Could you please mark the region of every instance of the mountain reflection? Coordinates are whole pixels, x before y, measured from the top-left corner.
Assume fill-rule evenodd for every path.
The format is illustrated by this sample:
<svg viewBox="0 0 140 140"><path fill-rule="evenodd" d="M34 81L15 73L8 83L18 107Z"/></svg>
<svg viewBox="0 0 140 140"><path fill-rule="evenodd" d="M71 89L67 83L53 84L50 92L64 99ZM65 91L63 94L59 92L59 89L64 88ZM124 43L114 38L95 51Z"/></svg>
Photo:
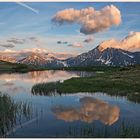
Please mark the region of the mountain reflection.
<svg viewBox="0 0 140 140"><path fill-rule="evenodd" d="M111 125L116 122L119 118L119 116L120 110L118 106L109 105L109 104L101 100L90 97L84 97L79 100L80 104L80 107L62 106L56 106L52 108L52 112L54 113L57 118L58 119L70 122L76 121L80 120L81 121L90 123L96 120L98 120L107 125Z"/></svg>
<svg viewBox="0 0 140 140"><path fill-rule="evenodd" d="M60 71L48 70L50 71L35 71L22 74L18 73L6 74L0 74L0 78L1 90L2 92L7 93L11 95L14 95L22 93L30 93L30 90L33 85L39 83L44 82L48 82L62 80L68 79L72 77L78 77L77 73L72 72Z"/></svg>
<svg viewBox="0 0 140 140"><path fill-rule="evenodd" d="M70 78L73 77L82 77L86 76L84 77L90 76L96 74L92 72L93 73L88 72L90 73L85 72L73 71L75 72L69 71L70 72L66 71L62 71L58 70L60 71L54 70L49 70L47 71L36 71L30 72L23 74L16 73L12 74L0 74L0 80L3 80L7 82L18 81L16 80L20 81L22 80L23 82L27 82L35 84L35 83L48 82L61 80L65 80Z"/></svg>
<svg viewBox="0 0 140 140"><path fill-rule="evenodd" d="M0 78L1 90L2 92L7 93L11 95L15 95L21 93L30 93L32 86L39 83L43 83L59 81L63 81L67 79L69 79L73 77L77 77L81 76L81 77L85 76L85 77L93 75L95 75L95 73L93 72L89 72L75 71L71 71L53 70L47 70L45 71L34 71L22 74L18 73L6 74L0 74Z"/></svg>

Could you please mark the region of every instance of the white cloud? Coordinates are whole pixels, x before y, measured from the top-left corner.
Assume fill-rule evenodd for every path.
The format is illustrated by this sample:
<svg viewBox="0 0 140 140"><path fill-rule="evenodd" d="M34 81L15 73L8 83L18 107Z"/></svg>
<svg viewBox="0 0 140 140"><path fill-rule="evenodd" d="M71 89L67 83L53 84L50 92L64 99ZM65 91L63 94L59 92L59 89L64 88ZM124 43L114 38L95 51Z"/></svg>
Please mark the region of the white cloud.
<svg viewBox="0 0 140 140"><path fill-rule="evenodd" d="M11 43L4 42L0 42L0 46L2 47L9 48L14 48L15 46L15 44Z"/></svg>
<svg viewBox="0 0 140 140"><path fill-rule="evenodd" d="M12 37L14 38L7 39L7 42L10 42L16 44L21 44L25 43L25 39L16 38Z"/></svg>
<svg viewBox="0 0 140 140"><path fill-rule="evenodd" d="M50 57L55 57L55 58L63 60L69 58L69 57L73 57L77 55L73 53L61 52L53 52L45 48L41 47L37 48L26 49L15 51L17 50L5 49L4 51L0 51L0 55L9 56L15 56L20 58L21 57L26 57L26 56L31 54L32 53L37 53L42 55L46 55Z"/></svg>
<svg viewBox="0 0 140 140"><path fill-rule="evenodd" d="M69 44L67 45L73 47L78 48L82 48L83 47L82 43L78 42L76 42L72 44Z"/></svg>
<svg viewBox="0 0 140 140"><path fill-rule="evenodd" d="M135 52L136 51L140 51L140 32L130 32L129 35L122 40L120 41L113 39L105 41L101 43L99 49L102 51L106 49L107 48L112 48L110 47L122 49L129 51Z"/></svg>
<svg viewBox="0 0 140 140"><path fill-rule="evenodd" d="M96 10L92 7L87 8L79 10L73 9L74 8L67 9L57 12L55 16L53 17L52 21L61 25L65 23L77 23L81 25L80 32L86 34L91 34L99 32L109 28L113 25L119 25L121 22L121 14L118 8L113 5L109 5L111 6L107 6L100 10L101 11Z"/></svg>
<svg viewBox="0 0 140 140"><path fill-rule="evenodd" d="M39 47L37 48L45 46L47 44L46 39L46 38L36 36L34 37L25 37L27 38L23 37L19 38L20 37L13 37L2 39L0 41L0 46L2 47L9 48L13 48L17 46L18 44L18 46L23 44L27 44L30 45L31 44L35 46L33 47Z"/></svg>

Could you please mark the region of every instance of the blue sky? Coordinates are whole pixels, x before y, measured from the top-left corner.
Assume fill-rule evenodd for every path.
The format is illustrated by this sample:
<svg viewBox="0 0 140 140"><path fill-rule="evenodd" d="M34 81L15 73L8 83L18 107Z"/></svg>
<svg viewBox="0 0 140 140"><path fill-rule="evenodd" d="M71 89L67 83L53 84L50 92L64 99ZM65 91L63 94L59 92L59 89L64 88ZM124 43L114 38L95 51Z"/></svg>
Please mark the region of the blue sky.
<svg viewBox="0 0 140 140"><path fill-rule="evenodd" d="M118 39L122 39L128 35L130 31L138 32L140 27L139 28L140 20L140 3L132 2L128 3L124 2L100 2L96 3L92 2L51 2L53 3L45 2L24 3L38 11L37 13L19 4L14 2L10 2L6 3L0 2L0 41L6 40L13 37L17 38L24 38L35 37L39 40L37 43L29 42L29 41L24 44L18 44L14 47L9 49L13 50L17 50L30 49L37 47L41 47L54 52L60 52L75 53L77 54L85 52L94 48L101 42L105 40L113 38ZM51 20L58 11L70 8L79 9L79 10L85 8L89 7L93 7L97 10L99 10L106 6L112 4L120 10L121 14L122 21L119 26L112 26L108 29L104 31L89 35L81 34L79 31L80 25L76 24L68 24L60 26L53 24ZM69 46L65 44L58 44L57 41L64 41L72 44L76 42L81 43L84 47L75 47ZM89 37L93 37L93 41L89 43L83 43L83 41ZM0 46L1 52L7 48Z"/></svg>

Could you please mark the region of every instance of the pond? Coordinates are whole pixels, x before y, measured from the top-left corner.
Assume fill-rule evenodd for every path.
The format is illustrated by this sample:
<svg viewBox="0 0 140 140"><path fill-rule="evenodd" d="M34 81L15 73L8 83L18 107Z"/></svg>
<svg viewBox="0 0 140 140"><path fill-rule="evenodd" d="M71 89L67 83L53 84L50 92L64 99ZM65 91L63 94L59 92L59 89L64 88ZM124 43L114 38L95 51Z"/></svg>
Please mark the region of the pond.
<svg viewBox="0 0 140 140"><path fill-rule="evenodd" d="M39 94L32 94L31 90L34 85L39 83L59 81L63 81L70 78L74 77L97 76L94 72L65 71L38 71L30 72L23 74L14 73L10 74L0 74L0 91L5 94L8 94L14 102L23 102L32 106L32 117L28 119L23 118L20 122L20 127L19 123L15 124L11 130L6 133L6 137L16 138L17 137L23 138L26 137L38 137L36 138L45 137L139 137L140 131L140 104L128 101L125 97L110 96L105 93L99 93L101 92L93 93L85 93L63 94L59 94L56 92L52 94L47 95Z"/></svg>

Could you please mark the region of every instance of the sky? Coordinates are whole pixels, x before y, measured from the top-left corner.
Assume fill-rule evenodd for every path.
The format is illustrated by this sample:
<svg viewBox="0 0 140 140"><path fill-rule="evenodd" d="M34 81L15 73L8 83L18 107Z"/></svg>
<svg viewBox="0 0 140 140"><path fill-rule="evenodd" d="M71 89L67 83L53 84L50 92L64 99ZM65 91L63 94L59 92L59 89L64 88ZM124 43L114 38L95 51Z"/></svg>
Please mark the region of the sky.
<svg viewBox="0 0 140 140"><path fill-rule="evenodd" d="M8 2L0 2L0 51L14 51L31 50L35 48L40 48L45 49L49 52L60 52L76 54L80 54L88 51L94 48L103 41L114 38L114 39L121 40L125 38L129 34L133 32L140 32L139 26L140 20L140 3L136 2L82 2L28 2L24 3ZM85 13L87 8L91 9L88 12L95 10L96 14L94 15L95 19L93 20L93 17L87 16L83 17L84 13L79 15L79 11L84 11ZM114 15L114 19L110 18L110 16L107 12L108 8ZM111 6L104 10L102 9L108 6ZM100 11L101 12L101 16L97 13ZM93 27L89 29L89 25ZM84 21L88 18L88 21ZM115 14L114 11L114 6L115 8ZM107 21L109 17L109 22ZM91 21L93 21L92 26ZM67 14L71 14L70 16Z"/></svg>

